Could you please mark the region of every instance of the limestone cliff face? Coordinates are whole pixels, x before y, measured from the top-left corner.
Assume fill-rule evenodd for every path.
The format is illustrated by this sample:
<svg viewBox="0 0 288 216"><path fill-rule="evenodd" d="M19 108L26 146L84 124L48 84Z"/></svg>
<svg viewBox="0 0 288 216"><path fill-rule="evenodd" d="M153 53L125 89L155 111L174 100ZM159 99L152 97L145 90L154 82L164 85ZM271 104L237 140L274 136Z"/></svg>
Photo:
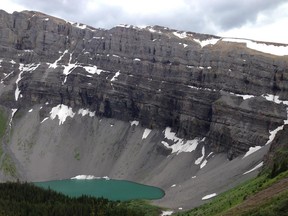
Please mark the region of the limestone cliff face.
<svg viewBox="0 0 288 216"><path fill-rule="evenodd" d="M37 12L27 11L10 14L0 10L0 104L9 108L28 108L34 105L48 103L52 106L64 104L74 109L87 108L98 116L127 121L138 120L143 127L162 130L169 126L179 137L190 139L197 137L205 137L205 144L218 152L227 152L229 160L246 151L252 146L263 146L268 140L270 131L283 124L283 120L287 119L286 105L273 101L271 94L279 101L288 101L288 57L261 52L255 49L247 48L245 41L241 43L213 36L187 32L181 32L157 26L142 28L131 26L118 26L109 30L97 29L82 24L69 22ZM41 112L42 121L49 110L44 109ZM278 44L267 44L276 47L285 46Z"/></svg>

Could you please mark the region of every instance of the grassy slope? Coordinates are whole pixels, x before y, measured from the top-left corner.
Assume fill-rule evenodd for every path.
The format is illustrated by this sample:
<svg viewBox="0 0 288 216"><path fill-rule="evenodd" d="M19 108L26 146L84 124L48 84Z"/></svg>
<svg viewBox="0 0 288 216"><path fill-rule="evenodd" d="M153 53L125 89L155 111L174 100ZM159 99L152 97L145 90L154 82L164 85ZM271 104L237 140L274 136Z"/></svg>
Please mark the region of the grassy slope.
<svg viewBox="0 0 288 216"><path fill-rule="evenodd" d="M244 204L245 200L249 201L250 196L255 195L259 192L270 187L271 187L280 181L288 178L288 171L286 171L273 178L269 178L268 174L261 175L254 179L248 181L235 188L224 193L216 197L210 202L184 213L178 213L177 215L189 216L200 215L206 215L204 216L212 215L249 215L253 213L258 212L260 208L264 208L277 210L282 208L281 205L285 204L285 200L288 201L288 194L287 192L288 188L288 184L286 181L286 191L279 194L275 194L271 196L267 197L261 203L260 201L253 206L250 206L249 212L243 211L242 212L243 208L236 208L237 205ZM288 203L286 201L286 206L287 208ZM281 198L281 202L277 201ZM244 207L247 209L247 205ZM265 215L270 215L268 214L262 214ZM276 215L281 215L280 213Z"/></svg>
<svg viewBox="0 0 288 216"><path fill-rule="evenodd" d="M3 110L1 108L0 106L0 158L3 153L2 146L2 139L5 133L6 129L7 119L5 115Z"/></svg>

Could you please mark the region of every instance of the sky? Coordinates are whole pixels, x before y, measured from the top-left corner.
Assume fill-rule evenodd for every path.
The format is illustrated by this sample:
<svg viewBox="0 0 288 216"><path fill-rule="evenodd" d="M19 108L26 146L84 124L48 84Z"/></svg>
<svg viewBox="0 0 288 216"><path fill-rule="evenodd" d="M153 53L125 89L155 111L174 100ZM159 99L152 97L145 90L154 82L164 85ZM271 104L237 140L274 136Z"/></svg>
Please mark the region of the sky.
<svg viewBox="0 0 288 216"><path fill-rule="evenodd" d="M10 13L14 11L31 10L38 11L73 22L78 22L90 25L96 28L102 28L109 29L119 24L127 24L139 26L158 25L184 31L189 31L216 35L224 37L229 37L246 38L261 41L267 41L288 44L288 0L47 0L1 0L0 8Z"/></svg>

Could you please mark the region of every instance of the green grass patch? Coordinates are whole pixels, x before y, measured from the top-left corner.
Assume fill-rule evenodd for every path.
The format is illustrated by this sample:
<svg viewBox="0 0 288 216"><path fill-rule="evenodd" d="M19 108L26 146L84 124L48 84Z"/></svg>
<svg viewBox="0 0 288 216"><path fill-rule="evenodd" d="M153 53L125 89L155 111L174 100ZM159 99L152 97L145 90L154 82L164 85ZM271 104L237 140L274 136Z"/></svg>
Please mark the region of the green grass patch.
<svg viewBox="0 0 288 216"><path fill-rule="evenodd" d="M79 161L81 159L80 154L80 153L76 148L74 151L74 158Z"/></svg>
<svg viewBox="0 0 288 216"><path fill-rule="evenodd" d="M15 178L17 177L17 172L16 167L13 161L10 156L6 154L3 159L1 166L1 170L3 171L5 175L8 175Z"/></svg>
<svg viewBox="0 0 288 216"><path fill-rule="evenodd" d="M7 119L7 118L3 110L0 108L0 139L1 141L6 131Z"/></svg>
<svg viewBox="0 0 288 216"><path fill-rule="evenodd" d="M3 143L2 141L6 131L7 123L7 117L4 112L5 111L0 108L0 159L3 154L2 143Z"/></svg>
<svg viewBox="0 0 288 216"><path fill-rule="evenodd" d="M151 205L150 201L142 200L133 200L131 201L123 202L123 203L128 209L132 210L138 214L140 214L140 213L144 216L159 216L162 211L161 211L160 207L152 205Z"/></svg>
<svg viewBox="0 0 288 216"><path fill-rule="evenodd" d="M241 203L249 196L255 194L260 191L267 188L276 182L284 178L288 178L288 170L280 174L274 178L269 178L269 174L263 174L236 187L235 188L221 194L214 198L210 202L186 212L182 213L178 213L177 215L194 216L207 216L212 215L210 216L220 215L229 209Z"/></svg>

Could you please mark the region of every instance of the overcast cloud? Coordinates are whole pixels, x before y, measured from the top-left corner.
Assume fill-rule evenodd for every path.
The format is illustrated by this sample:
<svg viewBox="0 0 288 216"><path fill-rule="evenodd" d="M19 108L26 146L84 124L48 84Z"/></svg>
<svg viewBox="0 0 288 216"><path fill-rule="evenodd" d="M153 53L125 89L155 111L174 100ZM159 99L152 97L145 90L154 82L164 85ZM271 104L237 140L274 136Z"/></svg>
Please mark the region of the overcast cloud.
<svg viewBox="0 0 288 216"><path fill-rule="evenodd" d="M95 27L110 28L119 24L131 24L140 26L151 25L159 25L180 30L192 31L202 33L215 34L221 36L241 37L269 41L284 43L288 43L288 34L287 27L288 21L288 4L287 0L133 0L48 0L1 0L1 4L0 8L10 12L15 10L20 11L25 9L39 11L71 21L75 21L87 24Z"/></svg>

